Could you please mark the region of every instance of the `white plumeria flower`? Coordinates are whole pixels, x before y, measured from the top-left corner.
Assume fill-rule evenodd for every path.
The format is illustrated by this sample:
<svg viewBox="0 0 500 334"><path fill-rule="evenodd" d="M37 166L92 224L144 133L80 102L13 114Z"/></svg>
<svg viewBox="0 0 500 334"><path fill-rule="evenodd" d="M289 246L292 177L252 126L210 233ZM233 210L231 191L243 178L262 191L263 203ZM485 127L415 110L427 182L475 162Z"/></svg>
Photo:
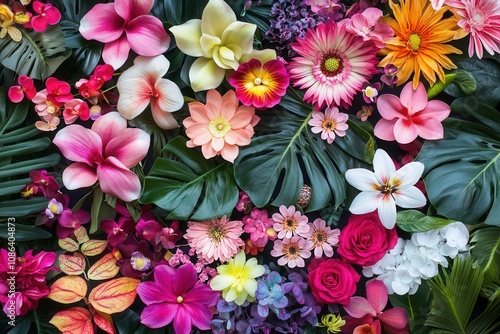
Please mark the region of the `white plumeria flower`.
<svg viewBox="0 0 500 334"><path fill-rule="evenodd" d="M422 192L414 186L420 178L424 170L424 165L419 162L412 162L405 165L396 171L395 165L389 156L384 150L378 149L375 153L373 164L374 172L360 168L351 169L345 172L346 181L356 188L362 191L354 199L349 209L352 214L363 214L378 210L378 214L383 225L388 229L392 229L396 222L396 205L405 208L417 208L426 205L426 199Z"/></svg>

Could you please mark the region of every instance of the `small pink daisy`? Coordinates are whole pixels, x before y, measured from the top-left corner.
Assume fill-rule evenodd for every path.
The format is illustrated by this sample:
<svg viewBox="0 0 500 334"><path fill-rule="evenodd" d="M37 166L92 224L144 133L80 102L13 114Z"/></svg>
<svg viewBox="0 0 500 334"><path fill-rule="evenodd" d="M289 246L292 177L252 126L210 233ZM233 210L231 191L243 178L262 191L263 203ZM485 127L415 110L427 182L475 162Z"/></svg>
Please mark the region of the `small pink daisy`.
<svg viewBox="0 0 500 334"><path fill-rule="evenodd" d="M199 258L206 261L207 263L211 263L216 260L220 260L221 262L225 262L236 255L244 243L240 236L243 232L243 223L240 221L231 221L224 215L219 221L215 216L212 220L199 222L191 221L188 222L188 228L184 236L190 247L194 248Z"/></svg>
<svg viewBox="0 0 500 334"><path fill-rule="evenodd" d="M318 218L308 225L310 225L310 231L306 236L307 240L312 242L311 250L314 249L315 258L320 258L323 256L323 252L326 257L333 257L333 250L332 246L338 245L339 240L340 230L338 229L331 230L331 228L327 226L325 221L319 218Z"/></svg>
<svg viewBox="0 0 500 334"><path fill-rule="evenodd" d="M309 258L311 255L310 249L312 248L313 242L309 241L297 236L291 238L286 238L282 240L276 240L274 243L274 247L270 254L275 257L280 257L277 262L280 266L288 265L289 268L304 267L306 262L303 260Z"/></svg>
<svg viewBox="0 0 500 334"><path fill-rule="evenodd" d="M348 118L348 115L344 113L340 113L337 107L326 108L325 113L314 111L312 115L312 119L307 123L312 126L311 131L316 134L321 132L321 138L326 141L330 144L332 144L335 138L335 135L342 137L346 135L346 131L348 128L347 122Z"/></svg>
<svg viewBox="0 0 500 334"><path fill-rule="evenodd" d="M277 239L290 238L296 235L305 236L309 231L308 218L300 213L296 208L292 205L287 208L284 204L279 207L279 213L272 214L272 218L275 223L273 227L276 232L278 232Z"/></svg>

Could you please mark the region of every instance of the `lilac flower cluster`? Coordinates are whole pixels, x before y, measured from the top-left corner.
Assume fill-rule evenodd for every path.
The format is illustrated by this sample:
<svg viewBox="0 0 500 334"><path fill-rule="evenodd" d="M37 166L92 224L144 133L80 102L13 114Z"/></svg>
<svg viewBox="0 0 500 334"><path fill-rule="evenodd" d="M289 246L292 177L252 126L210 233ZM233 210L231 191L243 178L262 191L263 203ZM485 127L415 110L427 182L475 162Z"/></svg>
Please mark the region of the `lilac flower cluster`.
<svg viewBox="0 0 500 334"><path fill-rule="evenodd" d="M328 17L319 15L311 11L310 6L306 5L304 0L279 0L274 3L270 11L270 28L266 33L266 37L270 42L278 44L275 49L280 57L292 57L297 53L291 48L290 43L296 40L297 37L304 37L308 28L314 28L319 24L326 21Z"/></svg>
<svg viewBox="0 0 500 334"><path fill-rule="evenodd" d="M218 316L211 323L213 333L269 333L273 332L288 333L302 333L305 326L318 326L318 315L321 311L321 307L308 289L307 278L307 273L303 271L299 272L291 272L285 277L280 274L277 267L271 263L262 277L257 280L258 284L254 302L250 304L248 301L239 306L232 302L226 302L222 297L217 304Z"/></svg>

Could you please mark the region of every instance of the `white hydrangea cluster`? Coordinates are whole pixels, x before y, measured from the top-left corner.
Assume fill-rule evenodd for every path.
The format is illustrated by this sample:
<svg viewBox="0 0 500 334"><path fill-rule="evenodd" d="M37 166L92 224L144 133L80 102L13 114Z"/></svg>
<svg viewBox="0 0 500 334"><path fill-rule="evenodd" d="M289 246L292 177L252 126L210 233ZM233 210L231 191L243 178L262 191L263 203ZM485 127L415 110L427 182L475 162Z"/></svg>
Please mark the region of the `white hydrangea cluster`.
<svg viewBox="0 0 500 334"><path fill-rule="evenodd" d="M387 287L389 294L395 293L399 295L410 294L416 293L422 279L428 279L437 275L439 266L448 267L448 258L455 258L459 253L468 251L469 232L464 224L460 222L454 222L442 228L419 233L414 233L410 239L406 240L399 238L397 244L392 250L388 251L384 257L372 266L362 268L364 277L372 277L376 275L378 279L383 281Z"/></svg>

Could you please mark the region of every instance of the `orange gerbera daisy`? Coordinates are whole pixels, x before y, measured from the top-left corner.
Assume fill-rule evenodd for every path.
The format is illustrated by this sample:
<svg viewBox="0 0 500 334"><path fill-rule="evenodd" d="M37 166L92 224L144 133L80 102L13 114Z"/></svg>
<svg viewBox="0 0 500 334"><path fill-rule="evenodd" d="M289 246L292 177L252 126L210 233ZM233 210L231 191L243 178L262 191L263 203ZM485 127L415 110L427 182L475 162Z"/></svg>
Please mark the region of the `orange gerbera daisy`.
<svg viewBox="0 0 500 334"><path fill-rule="evenodd" d="M397 74L399 78L398 85L405 83L413 72L413 89L417 89L422 74L432 87L436 81L436 73L441 82L445 81L444 69L455 69L456 65L445 55L450 54L462 54L460 50L446 43L459 38L459 29L456 18L452 16L443 19L443 15L447 12L448 7L444 6L438 10L434 10L429 0L400 0L399 5L389 1L390 6L393 12L394 18L388 17L381 18L381 22L388 24L394 31L395 37L386 40L386 47L380 51L381 55L385 56L378 65L382 68L391 63L399 68Z"/></svg>

